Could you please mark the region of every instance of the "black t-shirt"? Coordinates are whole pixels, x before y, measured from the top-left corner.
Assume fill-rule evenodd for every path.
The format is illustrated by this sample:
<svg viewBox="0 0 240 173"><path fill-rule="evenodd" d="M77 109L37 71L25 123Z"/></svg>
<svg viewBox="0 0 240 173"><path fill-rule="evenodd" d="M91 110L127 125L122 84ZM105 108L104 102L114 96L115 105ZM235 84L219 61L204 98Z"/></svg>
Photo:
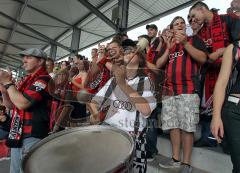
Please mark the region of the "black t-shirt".
<svg viewBox="0 0 240 173"><path fill-rule="evenodd" d="M238 65L237 70L237 77L236 81L232 87L230 91L231 94L240 94L240 72L239 74L240 71L240 67L239 69L240 64L239 60L237 64L238 64L237 67Z"/></svg>

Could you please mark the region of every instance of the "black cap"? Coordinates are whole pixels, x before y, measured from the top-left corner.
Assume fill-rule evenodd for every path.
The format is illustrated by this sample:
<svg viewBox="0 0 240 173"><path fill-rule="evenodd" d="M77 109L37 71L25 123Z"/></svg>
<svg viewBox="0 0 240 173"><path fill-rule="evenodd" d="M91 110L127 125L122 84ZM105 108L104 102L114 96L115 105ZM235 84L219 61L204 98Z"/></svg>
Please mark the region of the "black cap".
<svg viewBox="0 0 240 173"><path fill-rule="evenodd" d="M149 24L151 25L146 25L146 29L148 30L150 28L157 30L158 30L158 27L154 24Z"/></svg>
<svg viewBox="0 0 240 173"><path fill-rule="evenodd" d="M122 42L122 47L126 47L131 46L132 47L136 47L136 43L132 40L131 39L127 39L123 41Z"/></svg>

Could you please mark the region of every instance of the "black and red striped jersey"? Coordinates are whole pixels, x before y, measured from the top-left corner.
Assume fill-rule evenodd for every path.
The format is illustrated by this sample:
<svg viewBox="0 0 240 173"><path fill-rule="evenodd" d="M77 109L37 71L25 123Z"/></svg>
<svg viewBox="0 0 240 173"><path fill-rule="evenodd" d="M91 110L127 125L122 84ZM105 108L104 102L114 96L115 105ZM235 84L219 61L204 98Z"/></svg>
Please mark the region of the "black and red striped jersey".
<svg viewBox="0 0 240 173"><path fill-rule="evenodd" d="M151 63L155 64L158 58L159 58L159 54L160 52L156 50L160 42L159 36L158 38L157 36L153 42L149 44L149 46L146 57L146 60Z"/></svg>
<svg viewBox="0 0 240 173"><path fill-rule="evenodd" d="M197 87L199 80L199 70L200 66L198 62L193 59L187 51L182 44L175 44L171 50L170 51L168 64L166 70L166 86L169 90L173 92L174 95L185 94L191 94L196 93ZM207 53L207 50L205 45L203 41L197 36L191 36L193 37L188 37L188 42L194 47L202 51Z"/></svg>
<svg viewBox="0 0 240 173"><path fill-rule="evenodd" d="M31 102L31 106L23 112L20 113L24 113L23 118L23 136L24 138L31 137L43 138L47 136L48 136L49 131L50 111L50 105L52 97L50 95L48 91L48 83L51 79L52 78L48 75L43 75L38 77L30 84L24 89L23 94L24 97Z"/></svg>

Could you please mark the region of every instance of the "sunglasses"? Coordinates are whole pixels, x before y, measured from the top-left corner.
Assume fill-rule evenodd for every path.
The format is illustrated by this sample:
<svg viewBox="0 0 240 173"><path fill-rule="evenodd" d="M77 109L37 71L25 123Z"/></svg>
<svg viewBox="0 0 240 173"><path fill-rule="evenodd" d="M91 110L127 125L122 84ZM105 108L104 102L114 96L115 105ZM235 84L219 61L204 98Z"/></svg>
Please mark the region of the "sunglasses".
<svg viewBox="0 0 240 173"><path fill-rule="evenodd" d="M123 50L124 55L129 55L127 54L135 53L136 49L129 47L124 48L124 52Z"/></svg>

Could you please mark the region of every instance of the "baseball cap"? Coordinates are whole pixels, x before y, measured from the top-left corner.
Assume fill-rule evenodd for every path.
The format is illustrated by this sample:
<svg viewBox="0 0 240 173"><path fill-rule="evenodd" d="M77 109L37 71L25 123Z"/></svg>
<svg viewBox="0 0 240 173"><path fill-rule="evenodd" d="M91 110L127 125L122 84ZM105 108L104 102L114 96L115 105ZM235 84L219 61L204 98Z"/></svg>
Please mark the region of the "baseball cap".
<svg viewBox="0 0 240 173"><path fill-rule="evenodd" d="M35 48L30 48L28 49L27 49L18 53L20 54L18 55L23 56L31 56L39 58L47 59L47 54L43 51L41 49Z"/></svg>
<svg viewBox="0 0 240 173"><path fill-rule="evenodd" d="M146 29L148 30L150 28L157 30L158 30L158 27L154 24L149 24L151 25L146 25Z"/></svg>

